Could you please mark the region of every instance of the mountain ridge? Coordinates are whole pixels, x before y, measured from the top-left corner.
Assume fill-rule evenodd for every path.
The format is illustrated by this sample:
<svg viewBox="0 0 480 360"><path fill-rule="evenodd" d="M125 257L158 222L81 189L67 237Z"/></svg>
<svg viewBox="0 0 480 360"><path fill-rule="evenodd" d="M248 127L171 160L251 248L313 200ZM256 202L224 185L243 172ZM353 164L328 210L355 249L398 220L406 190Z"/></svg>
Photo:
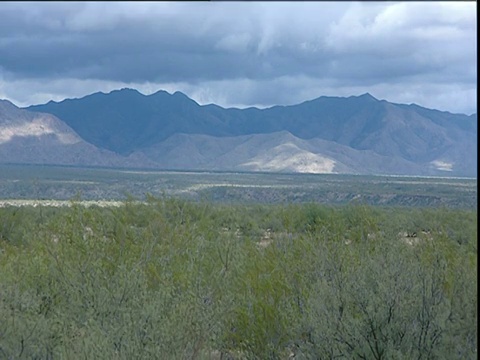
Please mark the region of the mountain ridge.
<svg viewBox="0 0 480 360"><path fill-rule="evenodd" d="M172 94L161 90L147 96L134 89L125 88L106 93L98 92L81 98L65 100L27 107L23 110L52 114L72 128L82 139L98 148L113 152L125 158L132 155L145 157L159 168L174 164L163 153L169 153L172 159L178 154L183 154L184 160L177 159L177 164L191 168L239 169L248 167L253 171L261 171L262 166L273 171L308 171L316 166L314 172L381 173L431 175L460 175L477 176L477 115L456 114L422 107L415 104L399 104L377 99L369 93L357 96L341 97L323 96L292 105L279 105L266 108L226 108L213 104L201 105L179 91ZM243 139L252 149L233 147L238 139ZM218 154L219 146L223 147L224 154ZM291 141L285 137L285 133L292 135ZM390 166L389 162L399 167Z"/></svg>

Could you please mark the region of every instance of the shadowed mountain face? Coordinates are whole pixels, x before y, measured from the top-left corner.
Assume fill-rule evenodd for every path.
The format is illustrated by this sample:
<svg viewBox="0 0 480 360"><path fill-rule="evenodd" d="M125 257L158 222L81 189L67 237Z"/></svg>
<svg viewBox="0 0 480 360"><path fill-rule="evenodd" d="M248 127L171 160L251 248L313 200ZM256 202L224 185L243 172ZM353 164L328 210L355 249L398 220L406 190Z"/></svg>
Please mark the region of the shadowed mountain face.
<svg viewBox="0 0 480 360"><path fill-rule="evenodd" d="M266 109L227 109L214 105L201 106L180 92L172 94L162 91L146 96L135 90L123 89L106 94L97 93L78 99L72 99L29 107L28 110L53 114L64 121L86 141L98 147L124 155L143 154L161 167L196 169L241 169L285 171L337 172L388 173L403 174L477 176L477 116L456 114L423 108L417 105L395 104L378 100L369 94L345 98L335 97L322 97L293 106L276 106ZM244 148L236 143L244 139ZM292 135L291 142L285 139ZM247 149L249 144L255 148Z"/></svg>
<svg viewBox="0 0 480 360"><path fill-rule="evenodd" d="M0 100L0 163L41 164L96 166L133 167L149 165L150 161L141 154L129 157L123 157L108 150L100 149L85 141L66 124L51 114L43 113L38 113L20 109L8 101Z"/></svg>
<svg viewBox="0 0 480 360"><path fill-rule="evenodd" d="M177 132L194 133L202 133L206 131L213 135L224 135L221 131L223 126L216 117L212 117L203 108L180 92L171 95L164 91L160 91L150 96L145 96L135 90L124 89L107 94L97 93L85 97L81 99L65 100L59 103L51 102L45 105L31 106L28 110L50 113L62 119L87 141L99 147L111 150L123 154L128 154L137 149L147 147L160 141Z"/></svg>

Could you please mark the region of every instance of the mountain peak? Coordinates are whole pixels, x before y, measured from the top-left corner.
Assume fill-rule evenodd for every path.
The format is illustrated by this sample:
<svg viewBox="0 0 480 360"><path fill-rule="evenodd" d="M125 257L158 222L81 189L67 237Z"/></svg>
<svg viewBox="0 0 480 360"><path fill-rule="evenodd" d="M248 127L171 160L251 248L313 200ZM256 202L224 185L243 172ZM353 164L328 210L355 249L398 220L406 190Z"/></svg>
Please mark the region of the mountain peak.
<svg viewBox="0 0 480 360"><path fill-rule="evenodd" d="M173 96L178 96L187 97L187 98L189 97L185 94L179 91L175 91L173 94Z"/></svg>
<svg viewBox="0 0 480 360"><path fill-rule="evenodd" d="M18 107L10 101L5 99L0 99L0 109L18 109Z"/></svg>
<svg viewBox="0 0 480 360"><path fill-rule="evenodd" d="M369 99L377 101L379 100L377 99L369 93L367 92L363 94L358 96L358 98L367 99Z"/></svg>
<svg viewBox="0 0 480 360"><path fill-rule="evenodd" d="M199 105L196 101L192 99L185 94L179 91L175 91L172 96L175 98L188 101L189 102L193 103L197 105Z"/></svg>
<svg viewBox="0 0 480 360"><path fill-rule="evenodd" d="M124 94L138 94L143 95L138 90L130 88L122 88L118 90L114 90L109 93L112 94L119 93Z"/></svg>
<svg viewBox="0 0 480 360"><path fill-rule="evenodd" d="M117 91L129 92L133 92L138 93L140 92L136 89L125 87L126 88L122 88L119 90Z"/></svg>

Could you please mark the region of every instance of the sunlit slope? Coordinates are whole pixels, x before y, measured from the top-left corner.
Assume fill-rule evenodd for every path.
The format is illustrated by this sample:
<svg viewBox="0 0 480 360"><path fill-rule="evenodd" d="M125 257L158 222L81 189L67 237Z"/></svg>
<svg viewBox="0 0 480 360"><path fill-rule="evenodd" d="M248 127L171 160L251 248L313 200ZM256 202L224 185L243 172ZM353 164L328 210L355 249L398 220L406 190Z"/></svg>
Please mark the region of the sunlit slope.
<svg viewBox="0 0 480 360"><path fill-rule="evenodd" d="M126 158L106 149L99 149L85 141L73 130L61 120L49 114L32 112L20 109L8 101L0 100L0 163L40 164L107 166L127 166L134 167L140 164L149 164L148 160L137 155Z"/></svg>

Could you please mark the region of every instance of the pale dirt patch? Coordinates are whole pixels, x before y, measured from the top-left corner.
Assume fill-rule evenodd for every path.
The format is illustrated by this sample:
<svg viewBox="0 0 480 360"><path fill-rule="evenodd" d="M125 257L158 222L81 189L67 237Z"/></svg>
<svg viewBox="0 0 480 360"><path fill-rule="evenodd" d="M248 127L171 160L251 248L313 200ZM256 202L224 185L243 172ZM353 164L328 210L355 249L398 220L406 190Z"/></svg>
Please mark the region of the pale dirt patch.
<svg viewBox="0 0 480 360"><path fill-rule="evenodd" d="M25 206L30 206L34 207L43 206L62 207L67 206L72 206L72 204L78 204L87 207L93 206L108 207L116 207L123 206L124 202L120 201L100 200L87 200L83 201L73 202L69 200L38 200L16 199L11 199L7 200L0 200L0 207L14 206L18 207Z"/></svg>
<svg viewBox="0 0 480 360"><path fill-rule="evenodd" d="M426 240L430 240L434 239L430 231L427 231L423 230L418 233L416 232L409 232L411 233L404 231L399 233L398 236L400 240L407 244L412 246L418 244L422 241Z"/></svg>
<svg viewBox="0 0 480 360"><path fill-rule="evenodd" d="M257 244L258 246L262 248L266 248L268 246L273 242L272 235L272 230L267 228Z"/></svg>

